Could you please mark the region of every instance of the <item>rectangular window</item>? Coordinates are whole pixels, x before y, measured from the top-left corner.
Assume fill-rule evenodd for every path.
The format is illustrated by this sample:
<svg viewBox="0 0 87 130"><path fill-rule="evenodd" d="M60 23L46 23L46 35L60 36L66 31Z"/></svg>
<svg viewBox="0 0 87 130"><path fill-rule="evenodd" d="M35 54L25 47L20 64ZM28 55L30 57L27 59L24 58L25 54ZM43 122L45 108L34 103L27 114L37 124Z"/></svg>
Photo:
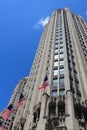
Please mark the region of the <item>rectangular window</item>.
<svg viewBox="0 0 87 130"><path fill-rule="evenodd" d="M55 54L54 59L58 59L58 55L56 55Z"/></svg>
<svg viewBox="0 0 87 130"><path fill-rule="evenodd" d="M64 54L60 54L60 58L64 58Z"/></svg>
<svg viewBox="0 0 87 130"><path fill-rule="evenodd" d="M53 88L57 88L58 79L54 79L53 82Z"/></svg>
<svg viewBox="0 0 87 130"><path fill-rule="evenodd" d="M54 39L57 41L58 41L58 38Z"/></svg>
<svg viewBox="0 0 87 130"><path fill-rule="evenodd" d="M64 67L64 61L60 61L60 66L62 66L63 65Z"/></svg>
<svg viewBox="0 0 87 130"><path fill-rule="evenodd" d="M58 69L54 70L54 76L57 75L58 75Z"/></svg>
<svg viewBox="0 0 87 130"><path fill-rule="evenodd" d="M54 67L57 67L58 65L58 61L54 62Z"/></svg>
<svg viewBox="0 0 87 130"><path fill-rule="evenodd" d="M63 39L60 39L60 42L63 42Z"/></svg>
<svg viewBox="0 0 87 130"><path fill-rule="evenodd" d="M56 38L60 35L56 34Z"/></svg>
<svg viewBox="0 0 87 130"><path fill-rule="evenodd" d="M62 28L61 27L63 26L59 25L59 27L60 31L59 29L60 33L62 33Z"/></svg>
<svg viewBox="0 0 87 130"><path fill-rule="evenodd" d="M60 69L59 73L60 71L60 75L63 74L64 74L64 68L62 69Z"/></svg>
<svg viewBox="0 0 87 130"><path fill-rule="evenodd" d="M56 44L55 47L55 49L58 48L58 44Z"/></svg>
<svg viewBox="0 0 87 130"><path fill-rule="evenodd" d="M58 44L58 41L55 41L55 44Z"/></svg>
<svg viewBox="0 0 87 130"><path fill-rule="evenodd" d="M56 48L55 53L58 53L58 49L57 50Z"/></svg>
<svg viewBox="0 0 87 130"><path fill-rule="evenodd" d="M59 86L62 87L64 87L64 78L60 78L59 82Z"/></svg>
<svg viewBox="0 0 87 130"><path fill-rule="evenodd" d="M60 44L60 48L63 48L63 44Z"/></svg>
<svg viewBox="0 0 87 130"><path fill-rule="evenodd" d="M60 90L59 95L61 96L65 95L65 90Z"/></svg>
<svg viewBox="0 0 87 130"><path fill-rule="evenodd" d="M56 91L52 91L52 95L53 97L57 96L57 89Z"/></svg>
<svg viewBox="0 0 87 130"><path fill-rule="evenodd" d="M64 38L60 37L60 41L61 40Z"/></svg>
<svg viewBox="0 0 87 130"><path fill-rule="evenodd" d="M60 42L60 44L63 44L63 42Z"/></svg>
<svg viewBox="0 0 87 130"><path fill-rule="evenodd" d="M64 50L64 48L60 48L60 52L63 52Z"/></svg>
<svg viewBox="0 0 87 130"><path fill-rule="evenodd" d="M60 33L60 38L62 38L62 33Z"/></svg>

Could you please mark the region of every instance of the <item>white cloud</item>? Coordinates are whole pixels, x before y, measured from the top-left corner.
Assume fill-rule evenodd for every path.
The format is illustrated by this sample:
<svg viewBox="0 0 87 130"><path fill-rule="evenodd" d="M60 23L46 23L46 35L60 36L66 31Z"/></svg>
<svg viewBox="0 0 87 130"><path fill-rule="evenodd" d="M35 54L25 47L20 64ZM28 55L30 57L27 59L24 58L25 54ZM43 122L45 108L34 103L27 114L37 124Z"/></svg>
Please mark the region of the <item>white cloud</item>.
<svg viewBox="0 0 87 130"><path fill-rule="evenodd" d="M41 18L38 23L34 26L37 30L38 29L42 26L43 27L47 24L49 20L49 16L45 17L47 18Z"/></svg>
<svg viewBox="0 0 87 130"><path fill-rule="evenodd" d="M43 27L47 24L49 20L49 16L48 15L45 19L41 18L39 22L38 23L38 24L43 26Z"/></svg>

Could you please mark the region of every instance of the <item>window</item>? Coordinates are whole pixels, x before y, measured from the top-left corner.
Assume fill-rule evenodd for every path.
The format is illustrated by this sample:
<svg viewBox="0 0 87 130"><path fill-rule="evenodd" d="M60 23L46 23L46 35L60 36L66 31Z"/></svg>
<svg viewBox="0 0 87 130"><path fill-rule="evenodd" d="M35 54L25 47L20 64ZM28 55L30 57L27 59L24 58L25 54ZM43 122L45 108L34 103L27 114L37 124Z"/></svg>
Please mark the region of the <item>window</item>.
<svg viewBox="0 0 87 130"><path fill-rule="evenodd" d="M58 48L58 44L57 45L56 43L55 48Z"/></svg>
<svg viewBox="0 0 87 130"><path fill-rule="evenodd" d="M63 52L64 50L64 48L60 48L60 52Z"/></svg>
<svg viewBox="0 0 87 130"><path fill-rule="evenodd" d="M64 54L60 54L60 58L64 58Z"/></svg>
<svg viewBox="0 0 87 130"><path fill-rule="evenodd" d="M56 43L54 44L58 44L58 40L54 42Z"/></svg>
<svg viewBox="0 0 87 130"><path fill-rule="evenodd" d="M60 69L60 74L64 74L64 68L62 69Z"/></svg>
<svg viewBox="0 0 87 130"><path fill-rule="evenodd" d="M64 87L64 78L60 78L59 83L60 87Z"/></svg>
<svg viewBox="0 0 87 130"><path fill-rule="evenodd" d="M60 44L60 48L63 48L63 44Z"/></svg>
<svg viewBox="0 0 87 130"><path fill-rule="evenodd" d="M54 70L54 76L57 75L58 75L58 69Z"/></svg>
<svg viewBox="0 0 87 130"><path fill-rule="evenodd" d="M33 122L36 123L37 115L37 113L35 111L33 114Z"/></svg>
<svg viewBox="0 0 87 130"><path fill-rule="evenodd" d="M60 33L62 33L62 28L60 28Z"/></svg>
<svg viewBox="0 0 87 130"><path fill-rule="evenodd" d="M63 44L62 40L60 43L61 44Z"/></svg>
<svg viewBox="0 0 87 130"><path fill-rule="evenodd" d="M61 40L64 38L60 37L60 41Z"/></svg>
<svg viewBox="0 0 87 130"><path fill-rule="evenodd" d="M56 103L51 101L49 104L49 115L51 119L51 116L55 116L56 112Z"/></svg>
<svg viewBox="0 0 87 130"><path fill-rule="evenodd" d="M64 65L64 61L60 61L60 66Z"/></svg>
<svg viewBox="0 0 87 130"><path fill-rule="evenodd" d="M60 93L59 95L61 96L65 95L65 90L60 90L59 94Z"/></svg>
<svg viewBox="0 0 87 130"><path fill-rule="evenodd" d="M58 66L58 61L56 62L54 62L54 67Z"/></svg>
<svg viewBox="0 0 87 130"><path fill-rule="evenodd" d="M58 38L54 39L57 41L58 41Z"/></svg>
<svg viewBox="0 0 87 130"><path fill-rule="evenodd" d="M53 82L53 88L57 88L57 85L58 79L54 79Z"/></svg>
<svg viewBox="0 0 87 130"><path fill-rule="evenodd" d="M52 92L52 96L55 96L53 97L57 96L57 90L53 91Z"/></svg>
<svg viewBox="0 0 87 130"><path fill-rule="evenodd" d="M56 48L55 53L58 53L58 49L57 50Z"/></svg>
<svg viewBox="0 0 87 130"><path fill-rule="evenodd" d="M58 38L58 36L60 35L56 34L56 38Z"/></svg>
<svg viewBox="0 0 87 130"><path fill-rule="evenodd" d="M60 37L62 38L62 33L60 33Z"/></svg>
<svg viewBox="0 0 87 130"><path fill-rule="evenodd" d="M55 54L54 59L58 59L58 55L56 55Z"/></svg>

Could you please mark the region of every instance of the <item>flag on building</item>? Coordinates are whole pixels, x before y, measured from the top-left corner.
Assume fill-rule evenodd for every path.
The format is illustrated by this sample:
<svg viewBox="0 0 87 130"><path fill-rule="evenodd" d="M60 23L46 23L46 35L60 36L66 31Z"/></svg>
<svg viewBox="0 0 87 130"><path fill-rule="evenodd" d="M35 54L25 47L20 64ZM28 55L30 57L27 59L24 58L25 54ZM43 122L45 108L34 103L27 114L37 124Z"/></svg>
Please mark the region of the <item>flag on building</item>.
<svg viewBox="0 0 87 130"><path fill-rule="evenodd" d="M26 99L23 95L22 93L21 93L18 104L17 103L16 109L18 109L22 104L23 106L23 104L26 100Z"/></svg>
<svg viewBox="0 0 87 130"><path fill-rule="evenodd" d="M49 84L47 74L46 77L45 76L44 81L41 87L39 87L39 90L44 91L45 89Z"/></svg>
<svg viewBox="0 0 87 130"><path fill-rule="evenodd" d="M4 127L2 126L2 122L0 122L0 130L3 130Z"/></svg>
<svg viewBox="0 0 87 130"><path fill-rule="evenodd" d="M2 118L5 120L7 120L14 111L13 106L11 103L4 111L2 114Z"/></svg>

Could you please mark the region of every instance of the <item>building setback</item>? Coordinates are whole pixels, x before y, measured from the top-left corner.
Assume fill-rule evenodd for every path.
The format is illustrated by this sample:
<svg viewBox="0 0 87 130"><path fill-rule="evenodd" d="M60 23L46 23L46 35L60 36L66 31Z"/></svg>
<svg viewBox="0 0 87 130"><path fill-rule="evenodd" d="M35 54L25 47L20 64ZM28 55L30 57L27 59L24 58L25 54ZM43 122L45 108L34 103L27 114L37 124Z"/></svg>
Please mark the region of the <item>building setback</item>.
<svg viewBox="0 0 87 130"><path fill-rule="evenodd" d="M36 54L30 73L29 78L28 78L24 88L24 92L27 99L22 108L20 107L16 114L11 130L87 130L87 23L85 22L84 21L80 15L77 16L71 12L70 12L68 8L64 8L66 9L60 9L53 11L52 15L47 25L45 26ZM44 79L47 74L48 78L49 84L45 89L45 91L41 91L39 88L43 83Z"/></svg>

